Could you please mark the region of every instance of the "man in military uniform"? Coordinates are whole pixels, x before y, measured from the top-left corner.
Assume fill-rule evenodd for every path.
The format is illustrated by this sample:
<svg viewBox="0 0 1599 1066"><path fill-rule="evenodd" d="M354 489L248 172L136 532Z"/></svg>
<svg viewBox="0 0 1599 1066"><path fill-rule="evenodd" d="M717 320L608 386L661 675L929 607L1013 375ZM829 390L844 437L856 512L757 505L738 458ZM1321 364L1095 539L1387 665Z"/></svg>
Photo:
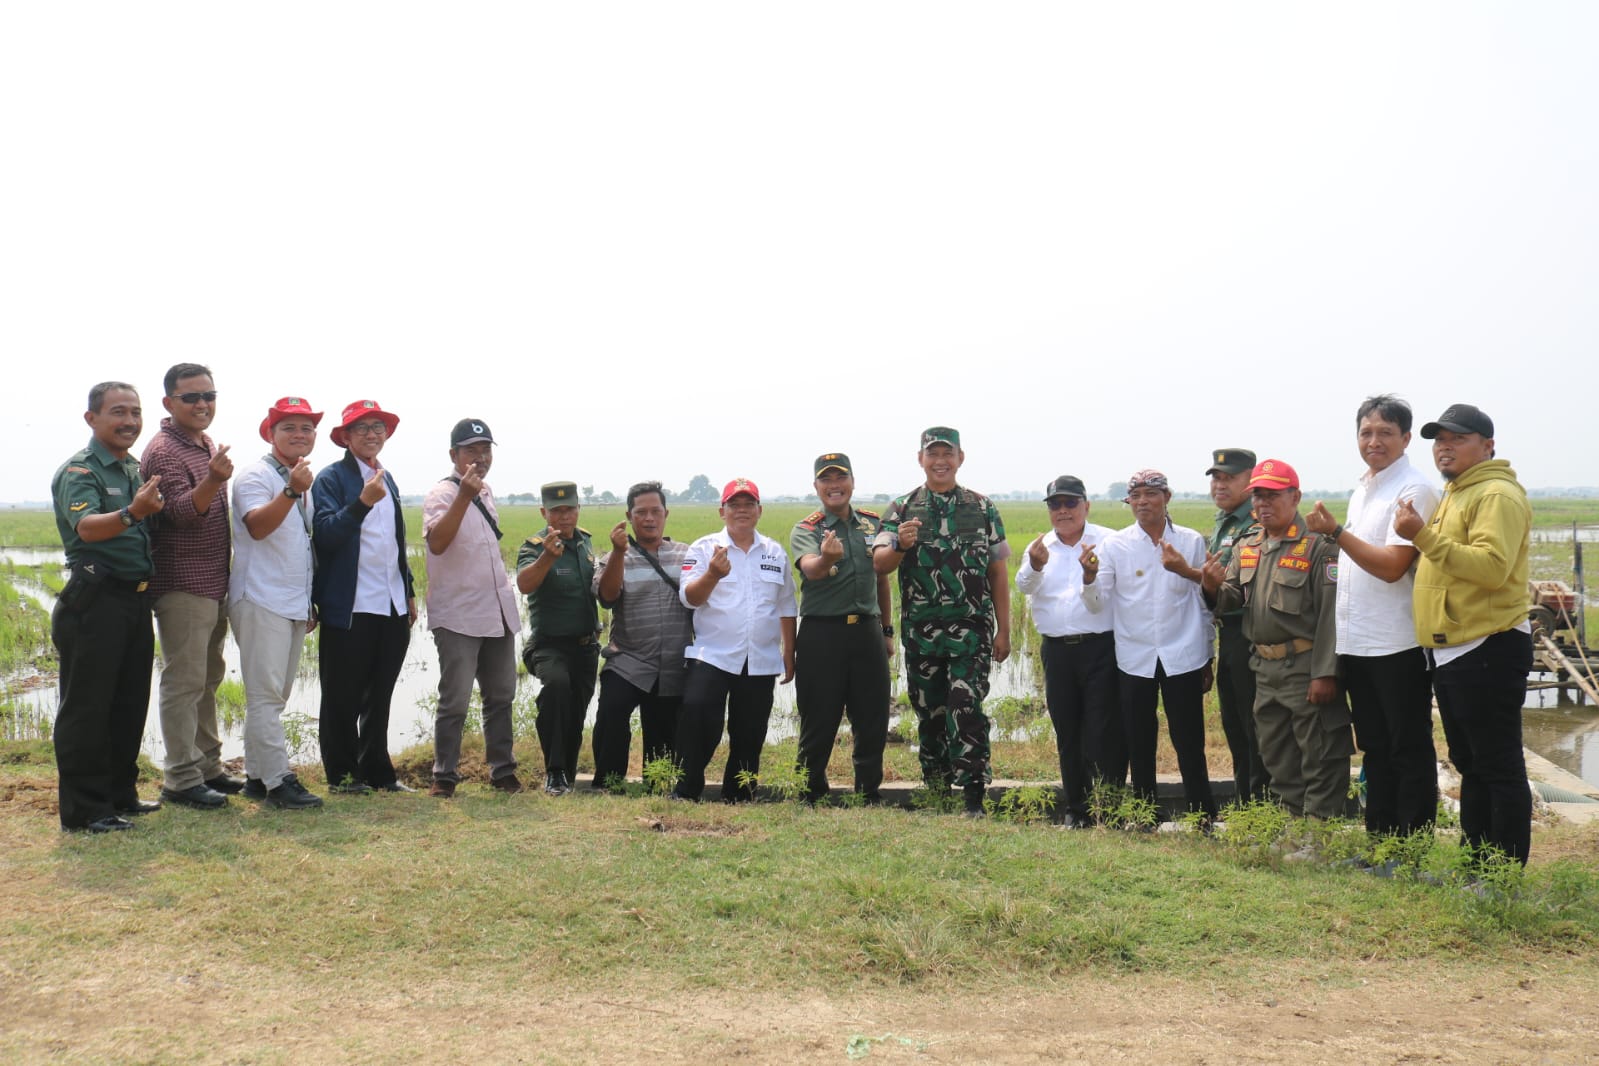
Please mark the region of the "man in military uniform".
<svg viewBox="0 0 1599 1066"><path fill-rule="evenodd" d="M85 420L94 434L87 447L74 454L56 472L51 484L54 513L71 575L52 612L52 637L59 657L59 709L53 733L58 769L59 816L62 829L101 833L132 828L125 817L160 809L137 796L137 757L148 708L154 645L151 610L145 590L154 571L147 519L164 507L159 475L146 481L130 451L142 431L142 409L137 391L123 382L103 382L90 389Z"/></svg>
<svg viewBox="0 0 1599 1066"><path fill-rule="evenodd" d="M548 525L522 544L517 558L517 587L527 598L530 628L523 656L530 673L539 680L537 730L546 768L545 792L555 797L571 791L587 709L595 689L599 656L599 629L598 606L592 589L595 561L590 532L577 526L581 504L574 482L552 482L541 487L541 513Z"/></svg>
<svg viewBox="0 0 1599 1066"><path fill-rule="evenodd" d="M1009 656L1009 586L1005 560L1010 554L1001 517L989 499L957 484L956 475L965 458L956 429L932 426L921 435L918 458L926 483L892 502L873 545L873 566L880 575L899 571L902 633L910 699L917 713L920 759L926 787L942 794L953 783L963 788L966 813L978 816L990 777L989 720L983 710L991 661L1002 662Z"/></svg>
<svg viewBox="0 0 1599 1066"><path fill-rule="evenodd" d="M1241 608L1217 614L1218 648L1215 682L1219 700L1221 722L1231 755L1236 798L1239 803L1266 797L1270 779L1260 755L1253 713L1255 693L1254 674L1249 664L1250 646L1243 633ZM1248 486L1258 457L1248 449L1226 448L1213 451L1213 464L1208 470L1210 494L1218 509L1214 528L1207 545L1208 553L1216 554L1223 569L1231 559L1235 544L1257 528Z"/></svg>
<svg viewBox="0 0 1599 1066"><path fill-rule="evenodd" d="M1349 783L1350 757L1354 751L1350 718L1336 675L1335 605L1338 551L1330 539L1309 531L1297 510L1301 497L1297 472L1281 460L1268 460L1255 466L1250 482L1251 496L1261 528L1237 543L1225 570L1217 557L1208 558L1200 576L1207 600L1223 611L1243 606L1243 632L1254 648L1251 664L1256 676L1255 718L1261 753L1276 793L1294 817L1332 818L1342 814Z"/></svg>
<svg viewBox="0 0 1599 1066"><path fill-rule="evenodd" d="M847 709L853 742L854 788L870 802L878 802L890 695L889 661L893 637L888 576L875 573L870 547L882 524L877 513L851 507L854 484L850 459L842 453L826 453L815 460L813 485L823 506L793 527L790 548L801 576L800 624L796 652L796 694L800 725L798 760L809 776L808 798L813 802L829 794L827 769L840 722Z"/></svg>

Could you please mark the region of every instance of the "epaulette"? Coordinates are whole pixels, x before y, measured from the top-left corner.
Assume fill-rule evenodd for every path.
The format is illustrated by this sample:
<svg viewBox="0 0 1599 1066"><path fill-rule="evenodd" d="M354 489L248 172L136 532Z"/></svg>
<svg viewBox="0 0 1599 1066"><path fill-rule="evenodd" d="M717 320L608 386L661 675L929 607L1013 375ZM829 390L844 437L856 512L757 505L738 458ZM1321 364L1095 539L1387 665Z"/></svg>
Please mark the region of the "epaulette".
<svg viewBox="0 0 1599 1066"><path fill-rule="evenodd" d="M881 515L879 513L863 508L856 508L857 513L875 519L881 519Z"/></svg>
<svg viewBox="0 0 1599 1066"><path fill-rule="evenodd" d="M89 474L92 472L88 469L83 467L69 465L67 468L67 473L82 474Z"/></svg>
<svg viewBox="0 0 1599 1066"><path fill-rule="evenodd" d="M585 536L592 537L592 533L582 526L577 527L577 532Z"/></svg>
<svg viewBox="0 0 1599 1066"><path fill-rule="evenodd" d="M526 542L534 546L542 546L544 537L541 534L528 537Z"/></svg>
<svg viewBox="0 0 1599 1066"><path fill-rule="evenodd" d="M803 527L809 529L815 529L820 522L826 517L822 510L817 510L812 513L801 520L798 524Z"/></svg>

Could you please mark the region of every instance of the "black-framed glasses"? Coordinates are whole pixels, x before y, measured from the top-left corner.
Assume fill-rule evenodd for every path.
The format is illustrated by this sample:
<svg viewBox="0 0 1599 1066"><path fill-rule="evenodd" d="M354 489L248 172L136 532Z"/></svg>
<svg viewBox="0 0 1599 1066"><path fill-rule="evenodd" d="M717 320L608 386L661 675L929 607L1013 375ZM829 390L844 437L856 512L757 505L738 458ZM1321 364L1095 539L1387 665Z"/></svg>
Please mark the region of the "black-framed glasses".
<svg viewBox="0 0 1599 1066"><path fill-rule="evenodd" d="M385 423L379 421L353 424L349 428L349 433L355 435L371 436L376 435L386 435L387 427Z"/></svg>
<svg viewBox="0 0 1599 1066"><path fill-rule="evenodd" d="M218 393L215 389L201 392L189 392L178 394L172 394L174 398L187 405L193 405L203 400L207 402L213 402L217 399Z"/></svg>
<svg viewBox="0 0 1599 1066"><path fill-rule="evenodd" d="M1071 496L1056 496L1051 498L1047 501L1047 505L1050 510L1071 509L1080 505L1083 501L1083 497Z"/></svg>

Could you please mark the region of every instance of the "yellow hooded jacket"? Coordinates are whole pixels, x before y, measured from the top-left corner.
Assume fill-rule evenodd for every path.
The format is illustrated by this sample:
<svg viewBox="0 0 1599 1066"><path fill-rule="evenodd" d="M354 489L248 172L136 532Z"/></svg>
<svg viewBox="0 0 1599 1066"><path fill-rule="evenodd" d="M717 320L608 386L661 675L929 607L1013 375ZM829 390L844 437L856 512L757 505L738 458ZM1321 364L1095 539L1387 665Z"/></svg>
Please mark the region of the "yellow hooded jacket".
<svg viewBox="0 0 1599 1066"><path fill-rule="evenodd" d="M1473 466L1445 486L1443 498L1428 524L1412 539L1420 553L1414 587L1414 617L1417 640L1424 647L1454 646L1513 628L1528 619L1528 563L1532 509L1507 460L1488 459Z"/></svg>

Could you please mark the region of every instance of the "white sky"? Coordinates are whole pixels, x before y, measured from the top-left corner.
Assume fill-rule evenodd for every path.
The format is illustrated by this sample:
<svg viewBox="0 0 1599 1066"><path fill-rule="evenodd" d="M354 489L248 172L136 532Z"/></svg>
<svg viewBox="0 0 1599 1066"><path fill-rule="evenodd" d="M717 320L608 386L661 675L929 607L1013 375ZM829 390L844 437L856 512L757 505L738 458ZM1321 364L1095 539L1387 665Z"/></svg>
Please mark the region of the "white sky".
<svg viewBox="0 0 1599 1066"><path fill-rule="evenodd" d="M1529 487L1599 484L1590 437L1599 327L1599 7L1592 4L626 4L6 4L0 17L0 347L19 416L4 421L0 500L44 500L53 469L88 437L80 415L91 383L117 377L140 385L154 432L164 369L178 360L211 364L223 394L214 436L246 459L264 450L255 427L275 397L303 393L335 419L345 402L370 396L403 418L383 458L409 495L445 474L448 428L463 415L487 419L501 443L491 482L501 495L564 478L616 491L651 476L680 491L694 474L753 477L768 495L807 491L816 453L847 450L862 493L912 488L917 433L929 423L958 426L968 451L961 481L981 491L1039 488L1056 473L1078 473L1095 494L1142 465L1166 469L1178 490L1202 490L1210 448L1238 445L1297 464L1307 488L1347 488L1359 472L1352 413L1365 394L1396 390L1428 421L1454 400L1481 404L1497 421L1499 450ZM317 466L339 455L323 435Z"/></svg>

